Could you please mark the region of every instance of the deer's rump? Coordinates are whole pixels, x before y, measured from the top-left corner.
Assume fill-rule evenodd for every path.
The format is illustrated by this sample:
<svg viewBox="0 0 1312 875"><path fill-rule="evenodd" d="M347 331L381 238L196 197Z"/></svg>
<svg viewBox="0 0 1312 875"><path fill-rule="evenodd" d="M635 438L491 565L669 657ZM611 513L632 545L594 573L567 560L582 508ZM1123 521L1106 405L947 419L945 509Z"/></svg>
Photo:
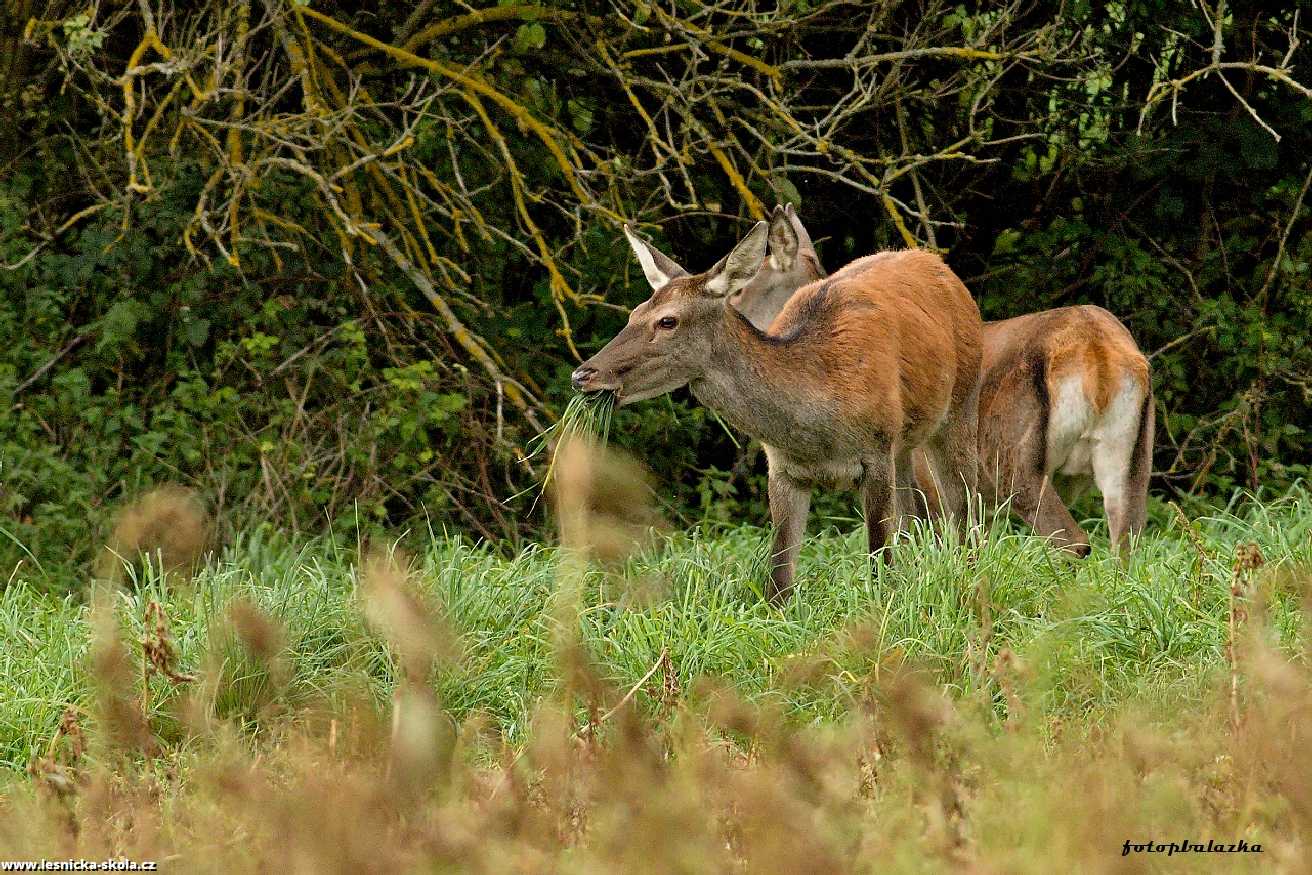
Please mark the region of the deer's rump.
<svg viewBox="0 0 1312 875"><path fill-rule="evenodd" d="M980 449L985 466L1001 466L1004 480L1022 466L1049 474L1080 478L1094 475L1093 456L1099 444L1136 443L1145 402L1150 396L1149 365L1125 327L1108 310L1083 304L986 324L984 331L985 346L980 406ZM1028 446L1034 459L1013 458L1013 447Z"/></svg>

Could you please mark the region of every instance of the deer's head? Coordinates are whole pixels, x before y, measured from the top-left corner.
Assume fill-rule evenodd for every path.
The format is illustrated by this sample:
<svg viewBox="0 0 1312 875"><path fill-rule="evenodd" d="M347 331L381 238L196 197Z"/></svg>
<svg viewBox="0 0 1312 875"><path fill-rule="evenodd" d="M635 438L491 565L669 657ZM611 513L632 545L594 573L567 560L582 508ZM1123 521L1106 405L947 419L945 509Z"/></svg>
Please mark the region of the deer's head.
<svg viewBox="0 0 1312 875"><path fill-rule="evenodd" d="M573 372L573 386L583 392L611 390L620 405L659 396L703 377L711 366L717 337L723 329L726 301L749 284L766 259L768 224L760 221L734 249L707 271L693 275L625 227L624 232L654 293L631 312L628 323L605 347Z"/></svg>
<svg viewBox="0 0 1312 875"><path fill-rule="evenodd" d="M766 331L797 288L826 276L808 233L790 204L786 206L776 206L771 217L768 236L769 256L753 279L739 291L730 296L729 303L736 308L759 329Z"/></svg>

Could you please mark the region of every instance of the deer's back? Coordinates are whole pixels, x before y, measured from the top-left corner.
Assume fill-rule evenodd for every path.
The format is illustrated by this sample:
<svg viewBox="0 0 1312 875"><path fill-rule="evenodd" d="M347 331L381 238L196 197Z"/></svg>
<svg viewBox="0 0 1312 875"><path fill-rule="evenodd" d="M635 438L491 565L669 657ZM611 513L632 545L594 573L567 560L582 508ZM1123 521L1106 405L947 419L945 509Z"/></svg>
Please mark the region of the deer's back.
<svg viewBox="0 0 1312 875"><path fill-rule="evenodd" d="M879 253L855 260L830 276L798 289L773 322L768 333L778 342L795 345L799 377L815 381L827 394L861 408L864 415L886 417L893 433L915 441L938 426L950 410L965 403L976 386L981 358L981 322L977 306L964 285L938 256L920 249Z"/></svg>

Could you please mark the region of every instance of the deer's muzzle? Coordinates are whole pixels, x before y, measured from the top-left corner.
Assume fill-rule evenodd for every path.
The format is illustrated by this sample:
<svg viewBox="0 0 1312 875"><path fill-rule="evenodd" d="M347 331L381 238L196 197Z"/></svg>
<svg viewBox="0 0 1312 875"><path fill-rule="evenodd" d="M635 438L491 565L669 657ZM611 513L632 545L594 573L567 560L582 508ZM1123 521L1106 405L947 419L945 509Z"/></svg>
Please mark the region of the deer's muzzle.
<svg viewBox="0 0 1312 875"><path fill-rule="evenodd" d="M589 386L590 382L595 379L598 372L596 368L585 364L580 366L573 372L571 381L573 386L576 390L583 392L590 391Z"/></svg>

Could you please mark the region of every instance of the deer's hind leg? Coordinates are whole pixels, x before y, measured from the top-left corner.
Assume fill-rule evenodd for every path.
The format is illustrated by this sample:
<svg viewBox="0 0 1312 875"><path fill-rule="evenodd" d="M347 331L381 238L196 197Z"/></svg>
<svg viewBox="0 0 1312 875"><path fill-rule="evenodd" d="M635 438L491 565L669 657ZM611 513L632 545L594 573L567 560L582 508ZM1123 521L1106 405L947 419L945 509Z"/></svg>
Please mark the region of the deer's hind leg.
<svg viewBox="0 0 1312 875"><path fill-rule="evenodd" d="M896 522L897 510L897 498L894 486L894 461L891 449L881 452L877 451L862 459L862 477L860 486L868 539L868 549L872 556L886 546L892 527ZM890 551L884 550L882 555L885 562L892 562Z"/></svg>
<svg viewBox="0 0 1312 875"><path fill-rule="evenodd" d="M978 413L974 402L960 408L929 441L924 449L934 481L933 486L941 507L937 509L964 531L968 521L968 512L974 497L978 492L979 476Z"/></svg>
<svg viewBox="0 0 1312 875"><path fill-rule="evenodd" d="M1140 415L1139 432L1130 464L1126 498L1126 531L1132 538L1141 532L1147 521L1147 495L1152 466L1152 459L1155 435L1155 402L1151 386L1146 394Z"/></svg>
<svg viewBox="0 0 1312 875"><path fill-rule="evenodd" d="M913 462L913 453L911 447L902 444L895 453L894 464L896 483L896 504L898 531L905 532L910 531L912 518L926 520L930 519L931 509L926 495L933 487L919 483L920 475ZM923 456L923 452L915 455Z"/></svg>
<svg viewBox="0 0 1312 875"><path fill-rule="evenodd" d="M997 485L1001 500L1010 499L1012 509L1039 535L1049 539L1056 546L1080 557L1087 556L1090 548L1087 535L1070 513L1048 471L1046 418L1040 417L1029 427L1013 435L1013 441L1008 448L997 453L1001 478Z"/></svg>
<svg viewBox="0 0 1312 875"><path fill-rule="evenodd" d="M1012 507L1036 533L1049 539L1056 546L1081 558L1087 556L1090 550L1088 537L1062 502L1050 478L1041 472L1032 472L1031 476L1017 479L1012 496Z"/></svg>
<svg viewBox="0 0 1312 875"><path fill-rule="evenodd" d="M1128 379L1126 385L1104 414L1097 433L1098 438L1092 453L1094 477L1102 494L1112 548L1123 555L1128 548L1130 537L1141 530L1146 520L1146 497L1149 462L1145 463L1143 445L1147 441L1149 454L1151 449L1153 419L1151 393L1147 395Z"/></svg>

